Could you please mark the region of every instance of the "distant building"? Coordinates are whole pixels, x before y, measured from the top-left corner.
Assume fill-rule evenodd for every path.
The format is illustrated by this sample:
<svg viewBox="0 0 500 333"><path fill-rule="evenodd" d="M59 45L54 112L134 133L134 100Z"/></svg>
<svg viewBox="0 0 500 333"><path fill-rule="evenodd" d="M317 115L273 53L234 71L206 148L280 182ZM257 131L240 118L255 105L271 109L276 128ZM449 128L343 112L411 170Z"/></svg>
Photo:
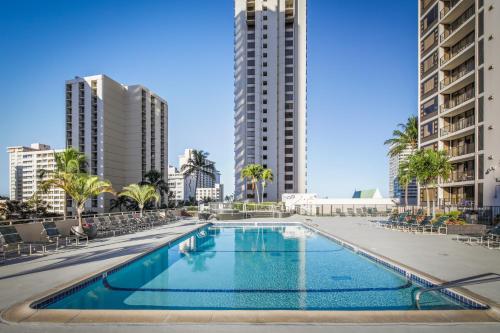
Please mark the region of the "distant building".
<svg viewBox="0 0 500 333"><path fill-rule="evenodd" d="M389 198L394 199L399 203L404 204L405 196L405 188L400 186L398 180L399 167L402 162L407 160L413 150L407 149L395 156L389 158ZM418 187L415 179L408 186L408 194L407 198L408 200L407 205L418 205Z"/></svg>
<svg viewBox="0 0 500 333"><path fill-rule="evenodd" d="M378 188L377 189L359 190L355 190L352 197L354 199L379 199L383 198Z"/></svg>
<svg viewBox="0 0 500 333"><path fill-rule="evenodd" d="M184 154L178 156L179 169L173 166L168 166L168 186L174 197L170 200L175 200L177 203L194 199L198 200L197 190L195 193L196 175L187 175L182 171L182 167L187 164L189 159L195 149L185 149ZM220 183L221 176L219 171L215 169L215 178L212 178L201 172L198 187L200 189L206 189L204 193L208 193L212 196L214 196L216 192L221 191L223 187ZM220 190L215 188L220 185ZM216 164L212 161L208 160L209 162Z"/></svg>
<svg viewBox="0 0 500 333"><path fill-rule="evenodd" d="M86 155L88 163L88 173L110 181L117 192L130 183L140 182L148 171L155 169L161 173L165 180L168 176L167 170L168 132L168 106L165 100L145 87L140 85L127 86L119 83L104 75L81 77L66 81L66 147L73 147ZM103 194L89 201L86 206L87 210L101 213L109 211L111 194Z"/></svg>
<svg viewBox="0 0 500 333"><path fill-rule="evenodd" d="M221 184L214 184L214 186L210 188L197 188L196 193L196 199L197 201L201 201L206 199L210 199L212 201L218 202L222 202L224 198L223 185Z"/></svg>
<svg viewBox="0 0 500 333"><path fill-rule="evenodd" d="M9 195L11 200L24 201L30 200L37 192L40 199L49 205L48 211L60 214L64 214L65 196L64 191L54 188L49 189L46 193L38 193L40 188L40 183L50 177L50 172L56 170L55 154L62 150L54 150L48 145L37 143L33 143L30 147L18 146L6 148L9 154ZM48 173L42 176L41 171L45 169Z"/></svg>

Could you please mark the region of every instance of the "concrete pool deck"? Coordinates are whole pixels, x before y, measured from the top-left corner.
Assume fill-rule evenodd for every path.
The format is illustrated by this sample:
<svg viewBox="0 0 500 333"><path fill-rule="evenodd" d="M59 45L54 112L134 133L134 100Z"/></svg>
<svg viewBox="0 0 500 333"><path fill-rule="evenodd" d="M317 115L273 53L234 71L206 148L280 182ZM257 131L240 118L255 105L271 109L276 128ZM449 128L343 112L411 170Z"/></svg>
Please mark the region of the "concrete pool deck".
<svg viewBox="0 0 500 333"><path fill-rule="evenodd" d="M134 234L99 240L92 243L89 247L76 250L64 251L43 257L31 257L29 261L11 262L0 267L0 308L5 309L13 304L32 297L36 294L53 288L67 282L114 265L151 249L158 245L200 227L188 221ZM338 218L312 218L312 223L319 229L393 260L430 274L442 280L450 280L465 276L487 272L500 272L500 251L484 249L478 246L470 246L454 242L447 236L416 235L374 228L370 225L369 218L360 218L340 217ZM356 320L337 317L333 321L339 323L356 323L355 325L343 324L339 327L346 331L390 331L398 327L407 331L427 331L438 332L457 331L500 332L500 323L471 323L456 325L458 317L439 320L448 324L387 324L369 325L360 323L378 322L374 319ZM181 312L174 313L165 310L159 317L165 318L158 324L164 329L168 326L170 331L230 331L229 327L237 328L243 332L255 331L253 324L239 325L221 325L217 323L239 321L235 318L222 318L221 315L208 314L202 315L209 324L202 326L191 324L174 324L183 321ZM112 321L116 314L108 313L109 317L105 315L101 324L83 324L84 320L77 320L78 324L0 324L0 331L42 331L41 326L56 332L65 328L71 331L113 331L113 327L102 323ZM308 327L302 324L282 325L289 320L274 320L273 329L292 331L311 331L332 330L331 325L321 320L307 320L305 312L303 321L311 323ZM500 292L498 284L470 286L470 291L499 303ZM154 327L146 323L159 322L150 317L139 320L151 332ZM305 221L305 217L294 217L286 219L272 221ZM263 320L250 320L241 317L241 321L257 323L270 322ZM120 331L127 331L127 324L120 324ZM268 315L265 311L261 311L262 319ZM138 323L132 327L136 332ZM439 317L447 317L442 312ZM464 315L463 321L469 321Z"/></svg>

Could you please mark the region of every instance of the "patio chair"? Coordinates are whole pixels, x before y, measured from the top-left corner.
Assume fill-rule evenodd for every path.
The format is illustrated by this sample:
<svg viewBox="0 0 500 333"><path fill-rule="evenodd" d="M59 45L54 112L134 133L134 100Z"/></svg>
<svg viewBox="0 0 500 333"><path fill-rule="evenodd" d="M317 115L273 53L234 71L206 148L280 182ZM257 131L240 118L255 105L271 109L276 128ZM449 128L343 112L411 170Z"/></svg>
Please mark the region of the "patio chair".
<svg viewBox="0 0 500 333"><path fill-rule="evenodd" d="M79 226L72 226L70 230L70 234L74 237L75 243L78 247L80 245L80 241L83 240L85 240L85 246L87 246L89 240L88 235L80 230Z"/></svg>
<svg viewBox="0 0 500 333"><path fill-rule="evenodd" d="M367 216L366 212L361 208L356 208L356 213L358 216L365 217Z"/></svg>
<svg viewBox="0 0 500 333"><path fill-rule="evenodd" d="M55 245L55 250L57 251L60 245L60 240L64 240L66 246L72 242L70 241L76 241L77 236L71 235L67 236L63 236L59 231L55 222L41 222L42 228L43 228L41 232L42 238L43 243L44 241L45 249L50 245Z"/></svg>
<svg viewBox="0 0 500 333"><path fill-rule="evenodd" d="M345 217L346 215L346 213L341 210L343 209L337 208L336 209L336 214L342 217Z"/></svg>
<svg viewBox="0 0 500 333"><path fill-rule="evenodd" d="M428 232L431 234L435 232L438 234L441 234L441 231L444 230L444 234L447 234L447 229L446 222L449 218L449 217L445 215L440 217L439 217L437 221L435 223L431 223L428 225L424 226L422 233L424 233Z"/></svg>
<svg viewBox="0 0 500 333"><path fill-rule="evenodd" d="M481 244L485 245L489 248L492 248L492 245L499 245L497 244L500 240L500 224L481 234L470 235L459 234L454 236L453 240L461 241L465 241L467 243L471 245L475 243L476 244Z"/></svg>
<svg viewBox="0 0 500 333"><path fill-rule="evenodd" d="M24 249L28 249L28 254L30 255L36 252L36 245L41 246L43 254L45 251L45 249L41 243L24 242L14 226L2 226L0 229L0 249L2 255L5 261L8 253L16 252L20 256L23 250Z"/></svg>
<svg viewBox="0 0 500 333"><path fill-rule="evenodd" d="M354 217L357 215L354 213L354 209L352 208L347 208L347 214L350 216Z"/></svg>
<svg viewBox="0 0 500 333"><path fill-rule="evenodd" d="M421 222L413 223L411 226L409 231L414 233L423 232L424 227L428 226L431 224L432 218L431 216L425 216L423 220Z"/></svg>

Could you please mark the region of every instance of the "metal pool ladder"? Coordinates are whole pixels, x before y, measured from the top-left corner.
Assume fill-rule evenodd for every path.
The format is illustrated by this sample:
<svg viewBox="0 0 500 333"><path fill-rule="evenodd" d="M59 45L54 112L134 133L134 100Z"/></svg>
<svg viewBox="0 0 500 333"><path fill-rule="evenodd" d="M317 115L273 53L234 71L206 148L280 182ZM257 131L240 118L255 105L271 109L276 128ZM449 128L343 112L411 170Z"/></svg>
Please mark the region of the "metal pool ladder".
<svg viewBox="0 0 500 333"><path fill-rule="evenodd" d="M500 274L494 273L487 273L483 274L477 275L451 281L438 285L431 287L423 287L418 290L415 294L414 298L416 307L420 310L420 301L421 295L427 292L439 290L456 287L479 284L488 283L498 281L500 281Z"/></svg>

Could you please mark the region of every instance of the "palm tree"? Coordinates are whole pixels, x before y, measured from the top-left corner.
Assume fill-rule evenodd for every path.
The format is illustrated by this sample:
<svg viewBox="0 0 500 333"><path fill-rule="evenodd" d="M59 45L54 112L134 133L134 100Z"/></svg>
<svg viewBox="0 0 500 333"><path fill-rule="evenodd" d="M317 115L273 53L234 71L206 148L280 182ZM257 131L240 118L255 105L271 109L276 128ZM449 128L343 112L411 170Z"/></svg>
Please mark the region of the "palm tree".
<svg viewBox="0 0 500 333"><path fill-rule="evenodd" d="M385 141L384 144L390 146L390 149L388 153L389 156L393 157L398 155L407 149L416 150L418 146L418 120L416 116L412 115L407 120L406 124L401 123L397 125L399 127L393 131L393 137Z"/></svg>
<svg viewBox="0 0 500 333"><path fill-rule="evenodd" d="M412 170L420 185L425 187L426 194L427 212L430 213L430 202L429 187L434 187L437 183L439 179L445 180L449 178L452 171L452 167L448 156L445 151L436 151L432 149L423 149L411 156L409 162L409 169ZM434 199L432 202L434 208Z"/></svg>
<svg viewBox="0 0 500 333"><path fill-rule="evenodd" d="M152 169L146 173L144 177L146 179L141 182L140 181L140 185L149 185L153 186L160 195L161 198L163 198L166 192L168 194L168 184L163 178L162 174L158 171L154 169ZM168 195L167 196L167 207L168 205Z"/></svg>
<svg viewBox="0 0 500 333"><path fill-rule="evenodd" d="M413 180L414 179L413 170L410 169L410 166L408 161L404 161L400 163L398 173L398 184L403 187L404 187L405 191L405 208L408 204L408 189L409 185Z"/></svg>
<svg viewBox="0 0 500 333"><path fill-rule="evenodd" d="M196 191L198 187L201 180L201 176L204 175L209 177L213 180L215 180L215 166L213 162L206 160L209 154L201 150L193 150L186 164L181 167L181 171L187 176L191 176L194 175L196 180L195 182L194 195L196 198Z"/></svg>
<svg viewBox="0 0 500 333"><path fill-rule="evenodd" d="M94 176L83 173L61 173L58 177L45 181L48 185L59 188L65 191L65 193L71 197L76 207L78 222L79 220L79 229L83 230L82 220L81 215L84 210L85 203L91 198L103 193L114 193L110 182L106 181L100 180L98 176Z"/></svg>
<svg viewBox="0 0 500 333"><path fill-rule="evenodd" d="M73 175L85 173L86 159L85 155L72 147L69 147L62 151L55 154L55 158L56 166L55 170L40 170L37 175L40 180L40 192L45 193L50 187L56 187L62 189L67 188L72 184L66 183L74 180L69 176ZM64 210L64 220L67 217L66 204ZM46 175L49 179L44 180Z"/></svg>
<svg viewBox="0 0 500 333"><path fill-rule="evenodd" d="M267 187L267 182L273 182L274 178L272 170L268 168L264 169L261 176L262 186L262 202L264 202L264 192L266 185Z"/></svg>
<svg viewBox="0 0 500 333"><path fill-rule="evenodd" d="M246 179L250 181L252 185L252 190L256 195L257 201L259 204L260 199L259 194L258 184L259 182L262 178L262 174L264 170L263 166L259 164L248 164L242 169L241 173L241 177L242 179Z"/></svg>
<svg viewBox="0 0 500 333"><path fill-rule="evenodd" d="M85 155L74 148L70 147L60 152L55 154L56 172L75 173L79 173L84 172L87 164Z"/></svg>
<svg viewBox="0 0 500 333"><path fill-rule="evenodd" d="M118 196L124 196L128 197L133 200L138 204L140 212L140 216L142 217L145 204L151 201L159 202L160 196L152 185L147 185L131 184L131 185L124 187L122 192Z"/></svg>

